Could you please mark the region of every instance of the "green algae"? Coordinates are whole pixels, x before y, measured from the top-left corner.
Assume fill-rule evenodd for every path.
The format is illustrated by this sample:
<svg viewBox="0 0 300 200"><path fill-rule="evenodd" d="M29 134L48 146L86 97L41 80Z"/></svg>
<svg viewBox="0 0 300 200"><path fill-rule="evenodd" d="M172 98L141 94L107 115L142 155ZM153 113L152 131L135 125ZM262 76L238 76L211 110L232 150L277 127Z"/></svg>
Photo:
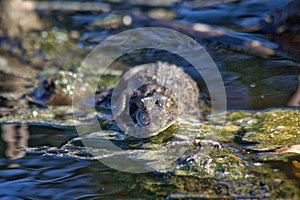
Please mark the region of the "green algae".
<svg viewBox="0 0 300 200"><path fill-rule="evenodd" d="M228 119L222 127L219 123L210 122L202 123L180 122L170 127L160 134L146 140L136 139L113 130L113 120L107 119L100 120L101 126L109 130L103 130L95 133L93 124L88 124L89 119L96 116L81 112L80 120L73 120L73 112L70 106L50 106L45 108L38 108L23 110L19 109L10 115L0 117L0 123L23 123L48 125L58 127L72 127L85 124L87 134L83 135L88 141L97 144L105 139L127 151L125 155L130 155L129 159L142 161L147 168L163 174L173 174L167 178L168 185L143 184L144 190L149 191L161 191L161 195L168 195L166 187L176 188L177 194L170 194L175 198L179 197L210 198L283 198L294 199L300 196L297 184L279 170L275 170L268 162L287 162L292 154L278 154L272 151L282 146L299 143L299 109L277 109L261 111L231 111L227 113ZM83 159L112 159L122 155L104 153L102 148L84 148L79 138L70 141L60 149L57 149L61 156L65 155ZM213 148L209 146L197 146L194 139L209 139L214 138L222 144L223 148ZM48 153L54 152L53 147ZM270 137L271 132L276 137ZM92 157L90 153L99 156ZM101 110L97 113L101 117ZM44 148L42 152L48 152Z"/></svg>
<svg viewBox="0 0 300 200"><path fill-rule="evenodd" d="M70 70L74 69L80 64L84 57L84 51L78 47L75 41L71 38L70 33L65 30L59 29L55 27L54 28L40 32L29 32L21 39L22 43L25 53L25 58L32 61L32 64L41 67L45 67L45 61L47 66L54 66L59 68L62 70ZM40 51L44 53L41 55Z"/></svg>
<svg viewBox="0 0 300 200"><path fill-rule="evenodd" d="M296 108L289 108L291 109L284 108L280 109L275 109L252 111L227 111L227 121L223 127L223 134L227 135L236 142L240 144L246 145L245 150L261 151L270 151L283 146L288 145L295 144L299 144L300 140L300 110ZM216 115L212 126L214 129L218 119L218 115ZM228 128L231 127L237 130L235 131ZM226 129L229 129L227 132Z"/></svg>
<svg viewBox="0 0 300 200"><path fill-rule="evenodd" d="M59 106L51 107L53 106L49 106L46 108L36 108L32 109L24 108L20 109L20 108L15 110L8 115L1 116L0 119L0 124L20 124L20 123L24 124L28 124L45 125L57 127L74 127L75 125L79 125L83 123L73 119L73 111L72 107L68 106Z"/></svg>
<svg viewBox="0 0 300 200"><path fill-rule="evenodd" d="M256 111L230 111L225 126L221 125L216 122L200 124L186 124L180 129L176 124L161 134L146 141L134 140L115 131L114 127L116 126L112 120L102 119L100 123L103 129L113 130L97 134L93 132L94 124L87 126L90 138L105 138L114 141L116 145L127 148L131 153L133 159L144 160L147 166L159 173L168 173L173 174L165 177L166 184L155 184L152 178L139 180L139 184L144 185L143 191L150 191L158 195L167 195L171 198L266 198L271 199L280 198L297 199L299 195L299 188L280 171L274 171L272 166L261 162L276 161L286 162L292 154L277 154L272 152L273 150L286 145L299 144L299 110L282 110ZM114 86L119 77L108 74L100 77L84 74L76 74L71 71L79 65L83 58L82 51L72 39L67 31L54 28L40 33L34 32L28 33L22 40L25 52L24 57L31 61L32 65L45 68L59 68L65 71L45 74L42 77L55 84L55 95L60 97L66 96L67 105L71 104L71 97L75 89L95 89L89 87L98 80L97 90L103 91ZM59 127L59 128L85 125L94 114L80 113L80 120L75 120L71 106L48 106L44 108L11 108L9 115L4 114L0 115L0 124L9 123L17 123L34 124ZM85 159L88 154L84 152L80 139L69 143L69 148L64 147L64 155ZM112 27L120 25L122 19L120 15L113 14L103 20L94 20L90 26ZM225 145L222 149L213 149L209 147L196 147L193 142L194 138L201 139L213 139ZM190 141L184 146L176 143L173 138ZM126 185L127 189L132 189L138 184L132 180L132 184ZM267 85L267 91L279 86L273 83ZM83 87L73 88L74 78ZM16 48L14 54L21 56L22 52ZM179 154L173 154L179 149L184 150ZM177 194L169 194L176 189ZM145 149L137 151L142 145ZM102 112L97 115L103 118ZM97 69L91 73L97 74ZM168 165L169 161L173 165Z"/></svg>
<svg viewBox="0 0 300 200"><path fill-rule="evenodd" d="M238 124L245 127L243 128L247 131L241 136L241 141L249 143L258 143L255 145L246 147L249 150L260 151L264 151L273 150L279 147L287 145L296 144L300 144L300 111L297 109L286 109L278 110L280 109L271 110L256 112L251 113L251 118L254 123L249 126L249 122L251 121L248 117L235 120L231 123Z"/></svg>

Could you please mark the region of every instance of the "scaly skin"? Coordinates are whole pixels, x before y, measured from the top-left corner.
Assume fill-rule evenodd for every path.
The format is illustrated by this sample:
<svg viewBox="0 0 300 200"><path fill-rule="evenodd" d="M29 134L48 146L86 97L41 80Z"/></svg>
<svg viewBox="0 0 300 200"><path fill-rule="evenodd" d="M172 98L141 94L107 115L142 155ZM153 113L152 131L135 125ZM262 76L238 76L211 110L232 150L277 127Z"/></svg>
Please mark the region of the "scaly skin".
<svg viewBox="0 0 300 200"><path fill-rule="evenodd" d="M193 79L177 66L166 63L158 62L159 63L147 64L135 67L131 69L123 75L118 84L119 88L117 87L113 93L112 98L116 105L112 105L114 116L119 126L127 133L138 132L141 137L147 137L155 135L164 130L174 123L180 118L185 118L200 120L200 114L198 100L199 91L196 84Z"/></svg>

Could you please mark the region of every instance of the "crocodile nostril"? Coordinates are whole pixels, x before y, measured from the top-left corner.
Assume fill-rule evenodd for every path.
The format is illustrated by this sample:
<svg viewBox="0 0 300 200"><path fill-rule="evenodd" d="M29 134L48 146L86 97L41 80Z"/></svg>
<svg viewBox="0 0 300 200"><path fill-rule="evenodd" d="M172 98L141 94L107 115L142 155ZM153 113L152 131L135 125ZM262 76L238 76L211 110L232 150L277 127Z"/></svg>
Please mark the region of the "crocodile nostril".
<svg viewBox="0 0 300 200"><path fill-rule="evenodd" d="M148 115L149 114L143 113L140 115L140 120L139 120L141 124L141 125L146 126L150 124L150 119Z"/></svg>

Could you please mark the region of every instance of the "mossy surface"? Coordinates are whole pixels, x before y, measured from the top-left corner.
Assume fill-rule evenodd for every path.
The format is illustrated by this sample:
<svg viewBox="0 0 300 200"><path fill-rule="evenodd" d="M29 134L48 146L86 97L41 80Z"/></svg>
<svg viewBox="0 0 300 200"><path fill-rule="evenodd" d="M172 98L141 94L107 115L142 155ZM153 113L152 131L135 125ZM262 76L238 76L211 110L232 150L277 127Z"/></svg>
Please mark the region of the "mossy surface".
<svg viewBox="0 0 300 200"><path fill-rule="evenodd" d="M28 110L24 112L20 111L14 115L0 117L1 123L23 123L48 125L58 127L73 127L77 125L86 126L87 132L92 132L85 136L90 143L105 139L112 141L116 145L126 150L131 159L143 161L148 168L164 174L174 174L167 178L171 185L178 191L182 191L181 195L188 194L194 197L205 198L211 197L220 198L246 197L265 198L297 198L300 194L296 184L280 171L274 172L272 166L267 162L289 162L290 154L277 154L271 150L285 145L298 143L299 109L268 110L256 112L240 111L232 111L227 113L228 119L224 126L212 123L197 124L193 123L180 123L171 127L162 133L148 140L141 140L126 136L116 131L108 130L103 130L99 132L93 132L93 126L87 124L90 116L83 116L81 121L73 121L72 112L69 106L63 107L50 107L42 109ZM101 159L103 152L97 148L93 149L86 149L82 147L82 143L77 139L73 139L60 150L60 154L73 155L85 159L90 159L91 155L102 155L94 158ZM205 134L213 135L224 146L220 149L209 146L201 146L196 145L193 138L205 139ZM145 184L145 190L152 191L163 191L162 195L166 193L165 186L158 186ZM113 122L107 119L100 122L104 129L111 129ZM293 160L293 165L296 170L298 160ZM114 159L115 153L104 157ZM276 136L270 138L270 132ZM48 151L43 148L43 152ZM53 148L49 151L54 152Z"/></svg>

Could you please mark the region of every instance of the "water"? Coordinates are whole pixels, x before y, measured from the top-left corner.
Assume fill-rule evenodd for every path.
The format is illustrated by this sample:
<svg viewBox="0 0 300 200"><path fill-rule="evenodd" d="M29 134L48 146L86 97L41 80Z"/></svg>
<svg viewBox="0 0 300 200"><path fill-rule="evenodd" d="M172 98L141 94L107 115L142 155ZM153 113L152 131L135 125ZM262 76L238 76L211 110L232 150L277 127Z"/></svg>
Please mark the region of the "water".
<svg viewBox="0 0 300 200"><path fill-rule="evenodd" d="M297 164L300 160L299 156L288 157L288 163L284 156L282 161L274 155L266 153L250 153L241 149L242 146L247 147L245 142L240 144L231 142L225 144L224 148L228 148L235 153L233 155L226 149L225 155L232 156L227 173L213 172L207 173L216 173L216 178L211 178L215 175L210 174L186 175L184 171L180 170L180 165L190 161L177 159L177 164L181 163L176 170L169 168L170 173L164 173L164 162L168 161L162 156L151 155L151 145L144 156L157 157L154 163L157 171L145 173L129 173L116 170L104 165L100 161L93 158L83 147L74 128L55 128L48 126L17 124L1 124L0 157L0 197L11 199L60 199L64 198L75 199L123 199L142 198L169 199L186 198L228 198L234 196L244 198L249 196L256 197L280 196L288 198L298 194L296 183L300 184L298 176L299 168ZM269 157L264 165L264 156ZM243 166L243 160L248 161L247 165ZM204 162L204 166L208 168L209 164ZM238 166L233 163L242 161ZM189 131L196 131L192 127ZM195 169L190 168L192 174ZM232 179L234 173L237 178ZM250 177L245 179L245 174ZM199 150L195 149L196 155ZM192 162L190 167L195 166ZM258 183L254 176L259 179ZM132 155L137 151L133 150ZM225 159L222 155L220 158ZM290 191L287 193L281 192Z"/></svg>
<svg viewBox="0 0 300 200"><path fill-rule="evenodd" d="M275 34L266 26L261 29L276 5L282 5L284 1L278 0L269 7L267 1L250 0L227 4L204 8L197 8L197 4L179 3L175 1L149 3L141 1L97 1L85 6L71 2L60 4L48 0L37 5L37 10L45 27L41 30L22 36L19 40L9 37L0 31L0 134L0 198L7 199L122 199L143 198L147 199L220 198L300 198L300 157L296 154L281 155L272 153L274 149L283 145L278 137L279 143L269 143L260 138L253 141L261 127L256 125L268 120L257 119L240 109L247 109L259 116L263 115L257 109L278 107L283 111L299 82L299 37L297 32L287 32L281 35ZM167 168L166 161L172 159L159 155L161 146L171 137L168 131L164 136L145 141L122 141L126 136L116 133L117 127L110 121L111 116L109 111L98 114L103 127L113 132L100 132L100 136L109 137L132 153L134 159L146 158L148 166L154 171L146 173L130 173L119 171L105 165L93 157L83 146L74 128L70 97L59 101L68 104L66 107L56 106L57 101L47 100L38 105L29 103L24 96L40 85L42 80L61 70L66 74L77 69L81 62L91 49L108 37L131 28L147 26L146 21L140 20L132 24L128 15L133 14L148 14L156 18L172 19L166 26L181 21L188 23L207 23L231 30L231 37L202 39L198 34L195 38L210 53L222 75L226 89L228 108L239 111L229 116L227 131L219 141L225 146L220 152L212 150L213 157L218 159L212 161L207 157L202 157L200 149L192 148L176 159L171 167ZM150 49L144 49L124 55L114 63L111 78L104 79L112 85L116 79L115 75L134 65L156 60L169 61L184 67L186 71L195 76L203 92L207 90L200 77L193 73L193 68L183 59L167 52ZM239 47L241 39L256 39L268 48L276 51L276 55L268 56L245 50ZM201 137L210 131L200 126L188 127L184 133ZM275 130L264 133L273 137L284 125L282 120L270 126ZM287 145L298 143L297 126L295 119L293 138L287 139ZM246 117L231 124L240 114ZM140 155L137 150L146 150L144 155ZM153 157L158 162L150 162ZM165 7L173 2L172 7ZM87 85L91 79L84 81ZM51 108L44 105L55 105ZM221 128L216 125L214 129ZM102 90L108 89L103 86Z"/></svg>
<svg viewBox="0 0 300 200"><path fill-rule="evenodd" d="M77 136L75 129L57 129L45 126L32 126L24 125L10 124L1 126L1 132L2 138L0 141L1 146L0 171L0 197L10 199L62 199L66 198L71 199L101 199L154 198L162 198L172 191L177 191L170 181L170 177L160 174L152 173L138 174L134 174L117 171L102 164L98 160L77 158L73 155L66 153L60 148L72 138Z"/></svg>

